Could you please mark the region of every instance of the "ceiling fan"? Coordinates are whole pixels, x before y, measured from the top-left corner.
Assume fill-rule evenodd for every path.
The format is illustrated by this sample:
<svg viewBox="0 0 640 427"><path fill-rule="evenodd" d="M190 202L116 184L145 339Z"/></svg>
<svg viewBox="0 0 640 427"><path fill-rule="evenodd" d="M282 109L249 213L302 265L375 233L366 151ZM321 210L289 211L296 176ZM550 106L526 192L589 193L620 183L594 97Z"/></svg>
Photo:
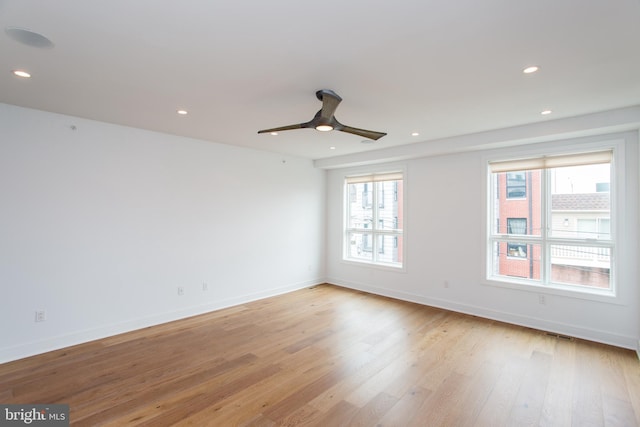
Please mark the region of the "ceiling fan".
<svg viewBox="0 0 640 427"><path fill-rule="evenodd" d="M257 133L270 133L288 130L306 128L314 128L319 131L327 131L336 130L357 135L371 139L376 140L386 135L386 133L356 128L344 125L337 121L334 115L335 111L342 100L334 91L326 89L316 91L316 96L322 103L322 109L317 112L311 121L303 123L261 130Z"/></svg>

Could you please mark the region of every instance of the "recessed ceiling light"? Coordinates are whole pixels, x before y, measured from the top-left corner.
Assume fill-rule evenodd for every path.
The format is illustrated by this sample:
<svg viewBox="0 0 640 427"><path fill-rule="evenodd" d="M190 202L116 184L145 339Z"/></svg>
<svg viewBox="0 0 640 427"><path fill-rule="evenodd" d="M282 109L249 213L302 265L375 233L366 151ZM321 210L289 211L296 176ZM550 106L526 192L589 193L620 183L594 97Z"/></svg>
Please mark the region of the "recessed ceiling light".
<svg viewBox="0 0 640 427"><path fill-rule="evenodd" d="M548 115L552 113L552 110L544 110L539 114L544 115Z"/></svg>
<svg viewBox="0 0 640 427"><path fill-rule="evenodd" d="M12 73L16 76L24 78L30 78L31 76L31 74L23 70L13 70Z"/></svg>
<svg viewBox="0 0 640 427"><path fill-rule="evenodd" d="M411 136L418 136L421 135L417 132L413 132L412 131Z"/></svg>
<svg viewBox="0 0 640 427"><path fill-rule="evenodd" d="M329 147L330 150L334 150L337 148L334 146Z"/></svg>
<svg viewBox="0 0 640 427"><path fill-rule="evenodd" d="M537 66L531 66L524 69L523 68L523 73L528 74L534 73L538 71L539 69L539 67Z"/></svg>
<svg viewBox="0 0 640 427"><path fill-rule="evenodd" d="M278 134L277 132L270 132L270 135L275 136L279 135Z"/></svg>
<svg viewBox="0 0 640 427"><path fill-rule="evenodd" d="M177 110L177 114L182 115L187 115L188 113L188 111L182 109L178 109L180 110Z"/></svg>

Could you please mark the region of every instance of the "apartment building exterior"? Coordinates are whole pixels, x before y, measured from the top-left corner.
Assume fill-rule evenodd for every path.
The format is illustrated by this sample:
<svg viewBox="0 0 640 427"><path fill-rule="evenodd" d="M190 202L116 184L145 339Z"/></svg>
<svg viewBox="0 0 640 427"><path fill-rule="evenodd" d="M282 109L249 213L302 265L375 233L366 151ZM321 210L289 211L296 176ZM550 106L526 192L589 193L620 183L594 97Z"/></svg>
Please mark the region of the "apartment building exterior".
<svg viewBox="0 0 640 427"><path fill-rule="evenodd" d="M574 187L563 182L563 188L551 190L551 199L544 202L551 203L550 218L546 219L550 228L549 234L559 238L575 238L593 241L610 238L610 199L609 184L605 182L594 182L589 186L593 191L570 192ZM499 234L512 234L528 236L539 236L543 225L542 216L545 211L542 207L543 200L541 196L541 170L530 170L497 174L497 211L496 224ZM606 248L579 244L550 245L547 252L551 255L550 276L551 282L555 283L600 288L610 288L611 252ZM537 280L541 278L541 245L529 242L512 242L499 242L498 275Z"/></svg>

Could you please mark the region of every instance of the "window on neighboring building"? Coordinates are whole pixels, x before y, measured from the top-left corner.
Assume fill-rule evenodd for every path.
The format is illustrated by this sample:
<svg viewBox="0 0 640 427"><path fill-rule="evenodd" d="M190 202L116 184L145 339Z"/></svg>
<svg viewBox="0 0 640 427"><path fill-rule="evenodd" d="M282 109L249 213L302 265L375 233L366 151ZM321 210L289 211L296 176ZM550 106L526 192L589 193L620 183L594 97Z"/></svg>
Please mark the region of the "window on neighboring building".
<svg viewBox="0 0 640 427"><path fill-rule="evenodd" d="M370 183L364 183L362 186L362 191L361 189L362 197L362 205L363 209L370 208L372 204L372 196L370 187L373 185Z"/></svg>
<svg viewBox="0 0 640 427"><path fill-rule="evenodd" d="M601 218L577 218L577 230L580 237L595 239L603 238L608 239L610 234L610 218Z"/></svg>
<svg viewBox="0 0 640 427"><path fill-rule="evenodd" d="M490 226L488 236L488 278L498 280L592 291L613 289L612 259L615 249L615 242L612 231L613 222L611 199L609 190L612 172L612 151L541 157L521 160L490 162L490 197L489 210ZM521 190L516 191L515 181L522 182Z"/></svg>
<svg viewBox="0 0 640 427"><path fill-rule="evenodd" d="M527 218L507 218L507 233L510 234L524 235L527 234ZM507 243L507 255L511 257L522 258L527 258L527 245L522 243Z"/></svg>
<svg viewBox="0 0 640 427"><path fill-rule="evenodd" d="M372 250L371 234L366 232L362 234L362 238L361 251L364 252L371 252ZM364 229L368 229L370 224L364 221L363 226Z"/></svg>
<svg viewBox="0 0 640 427"><path fill-rule="evenodd" d="M345 242L344 259L349 260L398 267L402 267L403 263L402 226L403 202L402 192L403 174L398 172L361 176L347 177L345 181L346 214L345 225Z"/></svg>
<svg viewBox="0 0 640 427"><path fill-rule="evenodd" d="M526 198L526 182L525 173L522 171L517 171L515 172L506 172L506 197L510 199L517 198Z"/></svg>

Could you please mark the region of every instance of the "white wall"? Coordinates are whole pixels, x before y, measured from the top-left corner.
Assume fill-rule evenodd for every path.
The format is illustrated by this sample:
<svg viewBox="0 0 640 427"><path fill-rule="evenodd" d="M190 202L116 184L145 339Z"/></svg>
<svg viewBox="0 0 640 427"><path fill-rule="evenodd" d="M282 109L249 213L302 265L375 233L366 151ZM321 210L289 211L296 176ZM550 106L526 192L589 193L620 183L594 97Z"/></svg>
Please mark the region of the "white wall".
<svg viewBox="0 0 640 427"><path fill-rule="evenodd" d="M467 152L403 160L394 167L379 161L374 165L330 170L327 179L327 279L330 283L504 321L635 349L640 335L640 293L638 277L638 138L637 131L614 135L613 139L624 138L624 162L626 193L618 252L620 264L618 300L606 302L544 292L546 304L539 304L540 291L491 286L486 284L484 271L486 239L485 193L487 156L530 148L529 144L517 148L477 149ZM406 168L405 187L406 209L405 213L406 271L402 272L356 265L342 262L343 193L345 175L356 171L396 169L398 165ZM579 140L545 142L549 147L569 143L583 143ZM410 157L410 152L395 156L389 149L389 157ZM479 144L486 144L487 134L479 138ZM353 155L346 163L359 163ZM583 141L594 141L601 137L589 137ZM464 140L473 143L473 136L466 136ZM381 153L371 153L364 156L372 158ZM450 287L443 286L446 279ZM612 136L601 136L606 140Z"/></svg>
<svg viewBox="0 0 640 427"><path fill-rule="evenodd" d="M618 305L549 294L544 305L538 304L538 293L483 285L482 248L484 241L483 160L494 147L529 144L533 138L553 142L553 133L575 136L596 122L600 131L638 126L640 107L438 141L314 162L317 167L337 168L327 172L314 167L310 161L0 104L0 363L38 353L327 281L340 285L633 348L640 339L640 305L638 229L639 154L637 136L626 144L626 179L625 264ZM385 170L385 159L401 160L407 172L406 273L375 269L341 263L343 178L351 169L339 165L373 163ZM46 310L47 321L35 323L35 310ZM185 295L177 296L177 286L185 287Z"/></svg>
<svg viewBox="0 0 640 427"><path fill-rule="evenodd" d="M14 359L283 292L322 282L324 274L325 171L314 168L311 161L158 133L0 104L0 336L0 362ZM35 323L35 310L46 310L46 322ZM184 295L178 296L177 287L184 287Z"/></svg>

